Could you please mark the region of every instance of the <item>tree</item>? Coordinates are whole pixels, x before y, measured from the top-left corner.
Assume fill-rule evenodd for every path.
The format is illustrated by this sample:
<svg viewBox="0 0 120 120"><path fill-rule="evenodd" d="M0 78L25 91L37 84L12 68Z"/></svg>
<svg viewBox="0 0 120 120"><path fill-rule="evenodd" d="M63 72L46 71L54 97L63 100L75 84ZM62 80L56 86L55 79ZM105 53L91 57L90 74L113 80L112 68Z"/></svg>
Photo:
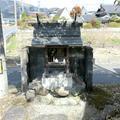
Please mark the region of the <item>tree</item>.
<svg viewBox="0 0 120 120"><path fill-rule="evenodd" d="M81 7L77 5L74 7L73 8L70 13L70 16L74 18L74 21L76 21L76 17L79 15L80 16L82 12L81 8L79 8Z"/></svg>

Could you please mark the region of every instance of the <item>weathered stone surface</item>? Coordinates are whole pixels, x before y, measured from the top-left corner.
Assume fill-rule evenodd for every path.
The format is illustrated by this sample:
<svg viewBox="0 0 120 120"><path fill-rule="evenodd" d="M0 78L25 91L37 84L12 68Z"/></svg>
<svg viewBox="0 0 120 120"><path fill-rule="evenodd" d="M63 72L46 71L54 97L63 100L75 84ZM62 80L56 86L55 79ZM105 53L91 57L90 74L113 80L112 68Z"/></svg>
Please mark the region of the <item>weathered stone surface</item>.
<svg viewBox="0 0 120 120"><path fill-rule="evenodd" d="M69 101L71 105L76 105L80 104L80 97L78 96L76 97L71 97L70 96Z"/></svg>
<svg viewBox="0 0 120 120"><path fill-rule="evenodd" d="M16 87L12 85L10 86L9 87L8 92L11 94L16 94L18 91Z"/></svg>
<svg viewBox="0 0 120 120"><path fill-rule="evenodd" d="M80 102L80 98L78 97L68 97L64 98L56 98L54 99L54 103L52 104L57 105L78 105Z"/></svg>
<svg viewBox="0 0 120 120"><path fill-rule="evenodd" d="M81 115L79 114L77 115L77 119L75 120L102 120L98 113L97 109L94 107L86 103L85 106L83 113L84 114L82 118L81 119ZM81 104L80 106L82 106Z"/></svg>
<svg viewBox="0 0 120 120"><path fill-rule="evenodd" d="M39 94L39 92L42 87L42 86L41 82L37 80L33 80L29 85L29 89L31 89L35 90L36 94Z"/></svg>
<svg viewBox="0 0 120 120"><path fill-rule="evenodd" d="M74 83L73 87L70 89L70 93L74 96L78 96L85 88L85 84L81 83L83 84L78 84Z"/></svg>
<svg viewBox="0 0 120 120"><path fill-rule="evenodd" d="M28 90L26 93L26 97L27 101L33 101L35 97L35 91L33 90Z"/></svg>
<svg viewBox="0 0 120 120"><path fill-rule="evenodd" d="M8 110L5 114L3 118L3 120L23 120L27 119L27 113L24 107L22 106L13 106L9 109Z"/></svg>
<svg viewBox="0 0 120 120"><path fill-rule="evenodd" d="M105 119L107 116L108 115L113 111L114 111L114 107L111 105L106 105L104 109L104 111L103 109L101 116L102 114L102 119Z"/></svg>
<svg viewBox="0 0 120 120"><path fill-rule="evenodd" d="M46 88L42 87L42 89L41 87L38 94L40 95L45 96L48 94L48 90Z"/></svg>
<svg viewBox="0 0 120 120"><path fill-rule="evenodd" d="M111 105L106 105L104 109L101 114L101 118L104 119L110 119L114 120L116 119L112 119L115 118L119 120L120 118L120 105L115 105L117 106Z"/></svg>
<svg viewBox="0 0 120 120"><path fill-rule="evenodd" d="M42 85L41 81L35 80L33 80L29 85L29 89L31 90L35 90L35 94L37 95L41 95L44 96L48 94L48 90L42 86Z"/></svg>
<svg viewBox="0 0 120 120"><path fill-rule="evenodd" d="M47 78L45 74L43 74L42 79L42 84L44 87L45 88L49 90L54 90L58 88L63 87L72 88L73 78L72 80L72 76L70 73L69 77L66 73L62 72L55 71L54 73L50 74L49 73Z"/></svg>
<svg viewBox="0 0 120 120"><path fill-rule="evenodd" d="M55 91L59 96L64 97L68 96L69 94L69 90L65 90L65 89L66 88L62 87L55 90Z"/></svg>
<svg viewBox="0 0 120 120"><path fill-rule="evenodd" d="M58 114L59 115L55 114L57 115L41 115L38 117L34 119L36 120L68 120L68 119L66 115Z"/></svg>
<svg viewBox="0 0 120 120"><path fill-rule="evenodd" d="M39 96L41 95L36 96L35 100L36 98L35 102L37 100L40 104L44 104L49 105L47 104L52 104L54 100L53 96L50 94L49 94L45 96Z"/></svg>

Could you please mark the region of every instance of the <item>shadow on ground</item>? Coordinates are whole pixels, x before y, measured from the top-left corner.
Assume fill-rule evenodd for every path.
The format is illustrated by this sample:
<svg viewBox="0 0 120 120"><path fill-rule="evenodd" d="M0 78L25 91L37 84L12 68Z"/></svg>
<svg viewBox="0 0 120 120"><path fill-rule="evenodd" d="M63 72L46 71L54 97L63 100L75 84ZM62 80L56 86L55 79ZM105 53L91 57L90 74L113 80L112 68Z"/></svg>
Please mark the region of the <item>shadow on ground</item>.
<svg viewBox="0 0 120 120"><path fill-rule="evenodd" d="M110 85L108 84L112 85L111 84L115 85L116 84L120 84L120 72L119 74L120 70L116 68L113 69L117 71L115 72L113 72L100 66L96 65L94 65L93 80L93 84L105 84Z"/></svg>
<svg viewBox="0 0 120 120"><path fill-rule="evenodd" d="M117 72L116 73L120 75L120 69L115 69L117 68L113 69Z"/></svg>

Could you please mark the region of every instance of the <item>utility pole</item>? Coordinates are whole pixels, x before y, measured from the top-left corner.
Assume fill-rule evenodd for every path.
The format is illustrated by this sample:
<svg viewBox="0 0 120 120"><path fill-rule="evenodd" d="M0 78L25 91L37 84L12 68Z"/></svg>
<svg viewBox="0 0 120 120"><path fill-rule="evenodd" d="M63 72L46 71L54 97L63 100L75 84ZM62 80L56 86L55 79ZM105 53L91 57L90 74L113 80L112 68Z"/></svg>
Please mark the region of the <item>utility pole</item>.
<svg viewBox="0 0 120 120"><path fill-rule="evenodd" d="M38 14L40 11L40 0L38 0Z"/></svg>
<svg viewBox="0 0 120 120"><path fill-rule="evenodd" d="M7 94L8 86L7 74L6 63L5 55L4 44L3 31L2 27L2 23L1 10L0 11L0 97L1 97Z"/></svg>
<svg viewBox="0 0 120 120"><path fill-rule="evenodd" d="M17 11L16 4L16 0L14 0L14 12L15 22L15 26L17 29Z"/></svg>
<svg viewBox="0 0 120 120"><path fill-rule="evenodd" d="M24 5L23 0L21 0L22 12L23 14L24 10Z"/></svg>

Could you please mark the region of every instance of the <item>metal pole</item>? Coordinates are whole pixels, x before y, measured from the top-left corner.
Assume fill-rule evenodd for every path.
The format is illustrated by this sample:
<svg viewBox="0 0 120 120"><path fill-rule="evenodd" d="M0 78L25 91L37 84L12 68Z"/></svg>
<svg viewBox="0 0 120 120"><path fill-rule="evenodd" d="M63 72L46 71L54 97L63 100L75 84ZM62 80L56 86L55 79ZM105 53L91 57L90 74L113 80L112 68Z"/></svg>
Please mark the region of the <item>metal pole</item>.
<svg viewBox="0 0 120 120"><path fill-rule="evenodd" d="M3 31L2 26L1 11L0 9L0 97L5 96L3 95L7 94L8 86L7 74L6 65L5 55L4 44Z"/></svg>
<svg viewBox="0 0 120 120"><path fill-rule="evenodd" d="M0 9L0 56L3 55L5 55L4 46L3 31L2 26L2 14Z"/></svg>
<svg viewBox="0 0 120 120"><path fill-rule="evenodd" d="M23 0L21 0L22 8L22 14L24 11L24 5Z"/></svg>
<svg viewBox="0 0 120 120"><path fill-rule="evenodd" d="M38 2L38 14L40 11L40 0Z"/></svg>
<svg viewBox="0 0 120 120"><path fill-rule="evenodd" d="M17 13L16 4L16 0L14 0L14 12L15 22L15 26L17 29Z"/></svg>

